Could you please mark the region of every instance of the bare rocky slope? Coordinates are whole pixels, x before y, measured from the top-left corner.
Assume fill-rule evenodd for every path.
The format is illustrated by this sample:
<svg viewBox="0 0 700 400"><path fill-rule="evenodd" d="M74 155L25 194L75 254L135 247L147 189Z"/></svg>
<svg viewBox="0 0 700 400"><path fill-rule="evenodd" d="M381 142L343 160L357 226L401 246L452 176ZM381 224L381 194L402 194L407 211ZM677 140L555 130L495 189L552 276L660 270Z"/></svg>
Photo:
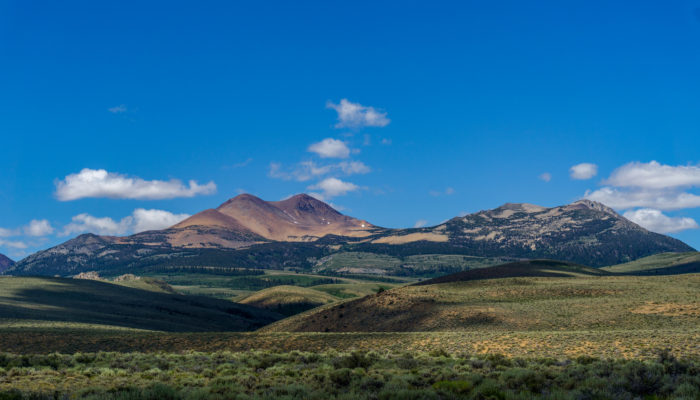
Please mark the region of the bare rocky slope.
<svg viewBox="0 0 700 400"><path fill-rule="evenodd" d="M165 230L144 232L126 237L109 237L85 234L62 244L27 257L5 271L10 274L72 275L89 270L121 269L120 273L130 272L129 268L153 267L158 265L243 267L248 268L285 268L299 270L311 270L319 260L332 254L344 252L364 252L388 255L399 259L418 254L457 254L481 257L505 257L513 259L547 258L568 261L594 267L617 264L664 252L686 252L694 249L677 239L647 231L600 203L583 200L559 207L547 208L529 204L506 204L497 208L455 218L434 227L414 229L387 229L341 214L326 204L307 195L297 195L283 201L268 202L248 194L235 197L215 209L205 210Z"/></svg>

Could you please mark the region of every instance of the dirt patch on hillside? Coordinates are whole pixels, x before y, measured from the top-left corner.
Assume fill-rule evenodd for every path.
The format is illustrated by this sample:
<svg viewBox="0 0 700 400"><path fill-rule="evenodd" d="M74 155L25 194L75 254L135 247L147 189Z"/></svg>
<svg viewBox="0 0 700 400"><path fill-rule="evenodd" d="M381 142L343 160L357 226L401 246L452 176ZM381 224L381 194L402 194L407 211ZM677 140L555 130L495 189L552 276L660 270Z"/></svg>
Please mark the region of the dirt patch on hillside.
<svg viewBox="0 0 700 400"><path fill-rule="evenodd" d="M439 234L428 232L423 233L414 233L406 235L401 235L389 236L380 238L373 241L373 243L402 244L419 241L446 242L449 240L448 236L443 234Z"/></svg>

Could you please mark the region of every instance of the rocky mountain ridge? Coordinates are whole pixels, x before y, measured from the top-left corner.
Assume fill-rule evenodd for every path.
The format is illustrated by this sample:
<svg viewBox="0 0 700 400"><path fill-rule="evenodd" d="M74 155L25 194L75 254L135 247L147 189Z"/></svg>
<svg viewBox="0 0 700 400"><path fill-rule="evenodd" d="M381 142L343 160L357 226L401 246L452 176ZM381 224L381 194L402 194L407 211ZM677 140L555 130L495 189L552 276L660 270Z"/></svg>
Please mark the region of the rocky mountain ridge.
<svg viewBox="0 0 700 400"><path fill-rule="evenodd" d="M214 265L253 268L274 268L280 266L303 270L313 268L317 259L339 252L354 251L385 254L401 257L419 254L460 254L480 257L547 258L569 261L595 267L616 264L659 253L693 251L691 247L676 239L647 231L600 203L582 200L563 206L549 208L523 203L508 203L496 208L454 218L434 227L407 229L387 229L377 227L365 221L343 215L326 204L307 195L299 195L277 202L268 202L251 195L240 195L213 209L203 211L167 229L144 232L126 237L110 237L85 234L52 248L31 255L8 269L5 273L72 275L89 270L175 263L179 265Z"/></svg>

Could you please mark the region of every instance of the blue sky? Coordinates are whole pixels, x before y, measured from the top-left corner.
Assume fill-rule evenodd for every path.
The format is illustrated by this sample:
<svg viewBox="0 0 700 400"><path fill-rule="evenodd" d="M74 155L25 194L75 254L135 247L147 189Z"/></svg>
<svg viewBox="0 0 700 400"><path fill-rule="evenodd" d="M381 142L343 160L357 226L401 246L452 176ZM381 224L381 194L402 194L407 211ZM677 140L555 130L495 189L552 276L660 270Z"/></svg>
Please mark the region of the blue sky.
<svg viewBox="0 0 700 400"><path fill-rule="evenodd" d="M389 228L437 223L462 213L492 208L506 202L530 202L550 207L587 196L604 201L636 221L700 247L698 186L700 179L700 0L669 2L409 2L101 2L0 2L0 252L17 259L86 231L123 234L161 225L219 204L243 190L272 201L300 192L314 192L349 214Z"/></svg>

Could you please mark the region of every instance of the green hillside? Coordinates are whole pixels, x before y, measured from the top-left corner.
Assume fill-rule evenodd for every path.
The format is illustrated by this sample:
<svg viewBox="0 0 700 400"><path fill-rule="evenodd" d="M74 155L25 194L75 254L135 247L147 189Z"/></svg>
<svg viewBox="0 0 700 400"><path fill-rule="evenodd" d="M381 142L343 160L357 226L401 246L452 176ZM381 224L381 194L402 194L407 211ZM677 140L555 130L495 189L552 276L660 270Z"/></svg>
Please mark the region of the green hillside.
<svg viewBox="0 0 700 400"><path fill-rule="evenodd" d="M293 315L321 305L332 303L340 299L323 291L303 287L286 285L281 285L255 292L249 295L234 299L238 303L251 305L273 311L285 315Z"/></svg>
<svg viewBox="0 0 700 400"><path fill-rule="evenodd" d="M558 276L525 276L470 280L450 279L442 283L436 280L415 285L399 287L368 296L322 307L278 322L261 329L267 332L540 332L614 331L635 333L642 329L662 330L666 329L696 330L700 322L700 274L644 277L634 276L603 276L574 272L567 276L553 269Z"/></svg>
<svg viewBox="0 0 700 400"><path fill-rule="evenodd" d="M100 281L76 279L16 277L0 277L0 327L56 327L89 326L97 328L115 327L178 332L213 331L246 331L255 329L281 318L278 314L253 307L211 298L179 295L139 289Z"/></svg>
<svg viewBox="0 0 700 400"><path fill-rule="evenodd" d="M684 252L680 253L662 253L646 257L630 262L602 268L604 270L615 273L634 274L657 274L662 275L666 274L687 273L700 272L700 252Z"/></svg>

